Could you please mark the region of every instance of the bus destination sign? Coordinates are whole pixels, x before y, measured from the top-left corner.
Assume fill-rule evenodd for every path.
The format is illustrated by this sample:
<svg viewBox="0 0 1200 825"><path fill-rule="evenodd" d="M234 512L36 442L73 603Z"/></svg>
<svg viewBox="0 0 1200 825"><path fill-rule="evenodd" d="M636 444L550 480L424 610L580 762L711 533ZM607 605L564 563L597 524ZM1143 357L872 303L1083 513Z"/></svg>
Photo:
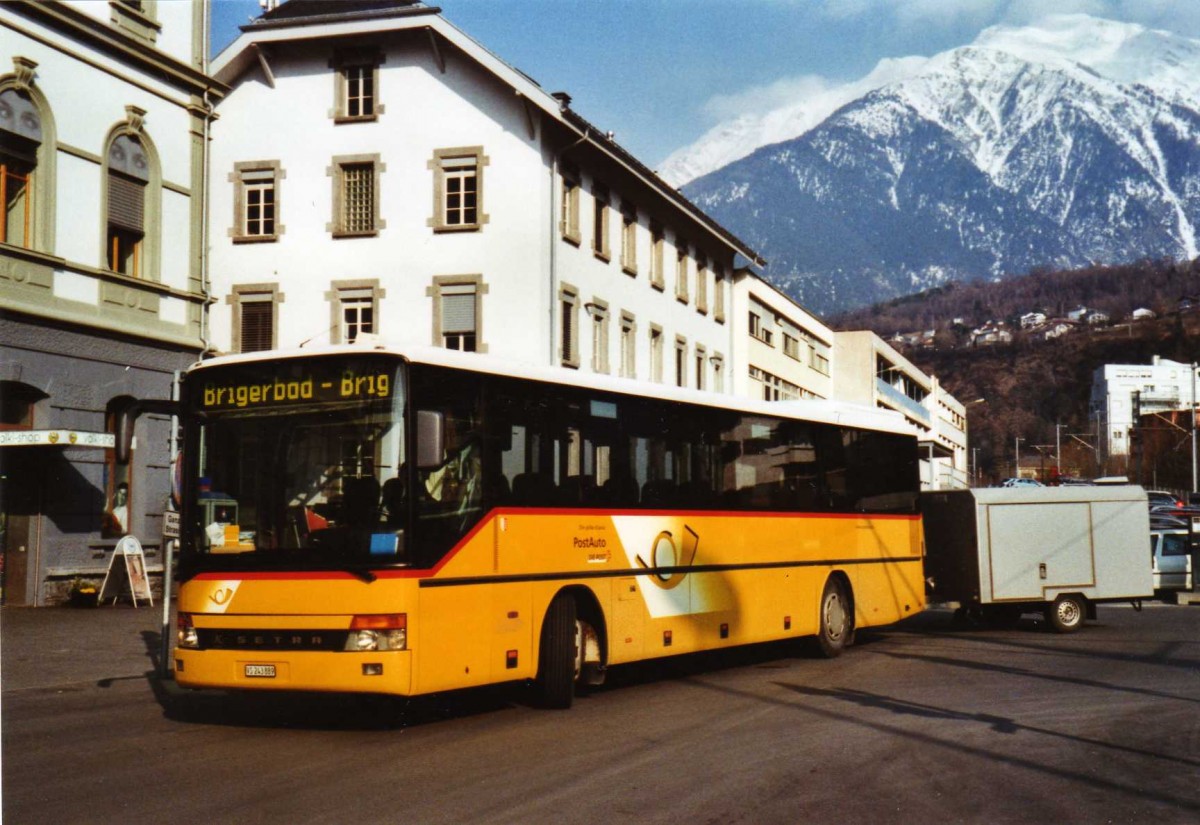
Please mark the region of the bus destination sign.
<svg viewBox="0 0 1200 825"><path fill-rule="evenodd" d="M288 369L285 375L273 374L270 366L260 365L252 371L233 369L209 376L203 373L196 378L201 382L196 395L197 406L202 410L238 410L293 406L298 404L346 401L373 401L391 398L393 373L381 364L358 363L352 364L325 365L308 362L300 369Z"/></svg>

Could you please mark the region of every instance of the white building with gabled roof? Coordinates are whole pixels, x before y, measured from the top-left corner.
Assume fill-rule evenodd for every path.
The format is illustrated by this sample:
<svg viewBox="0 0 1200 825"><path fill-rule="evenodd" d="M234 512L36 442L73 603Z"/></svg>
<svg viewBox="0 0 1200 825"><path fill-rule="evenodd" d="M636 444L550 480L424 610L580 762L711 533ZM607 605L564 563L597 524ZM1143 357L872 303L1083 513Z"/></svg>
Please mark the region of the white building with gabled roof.
<svg viewBox="0 0 1200 825"><path fill-rule="evenodd" d="M570 107L569 96L551 94L450 23L438 10L415 2L330 2L290 0L243 27L241 36L213 62L213 74L231 88L219 108L212 157L212 328L214 349L227 352L349 341L367 331L389 339L495 354L512 360L732 393L727 373L733 339L731 309L734 267L763 260Z"/></svg>

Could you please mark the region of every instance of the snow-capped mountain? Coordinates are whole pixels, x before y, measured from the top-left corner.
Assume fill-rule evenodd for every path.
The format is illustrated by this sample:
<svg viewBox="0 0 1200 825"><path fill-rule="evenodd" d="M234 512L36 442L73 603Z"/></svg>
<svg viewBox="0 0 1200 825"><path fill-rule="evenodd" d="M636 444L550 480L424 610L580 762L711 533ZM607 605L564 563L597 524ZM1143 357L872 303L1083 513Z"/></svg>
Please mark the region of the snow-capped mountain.
<svg viewBox="0 0 1200 825"><path fill-rule="evenodd" d="M987 29L974 44L924 59L891 64L895 79L854 97L810 127L806 123L838 94L832 89L815 105L796 103L758 121L727 124L723 135L678 156L674 170L703 169L716 158L743 156L687 184L683 192L771 259L768 277L807 305L822 312L909 293L951 279L1021 274L1039 266L1057 267L1165 256L1196 257L1200 222L1200 42L1128 24L1072 15L1052 17L1035 27ZM753 144L787 124L799 133L760 147Z"/></svg>

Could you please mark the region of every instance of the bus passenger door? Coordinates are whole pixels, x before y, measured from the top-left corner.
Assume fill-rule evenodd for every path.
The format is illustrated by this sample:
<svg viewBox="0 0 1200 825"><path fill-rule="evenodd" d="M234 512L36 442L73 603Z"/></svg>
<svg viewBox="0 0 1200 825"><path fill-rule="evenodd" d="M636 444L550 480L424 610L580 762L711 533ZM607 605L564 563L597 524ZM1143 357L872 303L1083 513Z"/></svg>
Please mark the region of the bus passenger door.
<svg viewBox="0 0 1200 825"><path fill-rule="evenodd" d="M418 666L414 678L414 689L421 693L448 690L485 684L491 679L488 664L488 655L492 634L490 586L479 584L442 587L422 587L419 592Z"/></svg>

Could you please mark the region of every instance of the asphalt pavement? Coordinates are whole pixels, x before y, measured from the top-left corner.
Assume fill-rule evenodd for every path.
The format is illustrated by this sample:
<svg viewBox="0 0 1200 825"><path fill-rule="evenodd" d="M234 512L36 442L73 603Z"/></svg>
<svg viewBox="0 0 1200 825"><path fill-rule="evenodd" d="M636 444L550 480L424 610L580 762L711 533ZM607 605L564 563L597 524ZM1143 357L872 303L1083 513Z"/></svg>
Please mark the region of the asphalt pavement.
<svg viewBox="0 0 1200 825"><path fill-rule="evenodd" d="M41 689L85 683L94 684L112 680L141 679L158 667L163 615L162 606L156 602L153 607L145 605L135 608L128 604L85 608L55 607L30 608L5 606L0 611L0 679L4 690Z"/></svg>

